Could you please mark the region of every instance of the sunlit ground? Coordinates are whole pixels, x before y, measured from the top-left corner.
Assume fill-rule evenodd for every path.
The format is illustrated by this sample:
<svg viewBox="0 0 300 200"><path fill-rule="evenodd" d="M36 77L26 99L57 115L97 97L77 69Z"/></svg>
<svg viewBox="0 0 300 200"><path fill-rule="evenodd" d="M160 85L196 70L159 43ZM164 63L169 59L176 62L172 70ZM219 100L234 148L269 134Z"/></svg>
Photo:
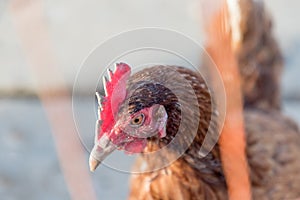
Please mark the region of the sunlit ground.
<svg viewBox="0 0 300 200"><path fill-rule="evenodd" d="M44 111L40 103L37 99L2 99L0 102L0 156L1 163L0 168L0 197L6 199L26 199L37 200L68 199L70 198L59 166L54 143ZM93 175L93 182L98 196L104 199L126 199L128 191L128 175L102 166ZM284 101L284 112L300 123L300 102L292 101ZM94 126L86 124L92 128L86 131L93 133ZM88 105L83 101L80 105L83 108ZM86 123L91 123L87 120ZM86 166L88 164L86 159Z"/></svg>

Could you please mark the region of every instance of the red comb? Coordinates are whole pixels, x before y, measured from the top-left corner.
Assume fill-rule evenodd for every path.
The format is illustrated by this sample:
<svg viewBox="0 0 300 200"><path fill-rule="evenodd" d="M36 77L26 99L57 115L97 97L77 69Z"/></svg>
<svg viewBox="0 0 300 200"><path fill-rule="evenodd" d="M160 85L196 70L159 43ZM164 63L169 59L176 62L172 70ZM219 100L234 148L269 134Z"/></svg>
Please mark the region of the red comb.
<svg viewBox="0 0 300 200"><path fill-rule="evenodd" d="M103 100L97 95L100 108L99 113L99 117L102 121L101 125L101 129L98 130L98 139L100 139L103 134L107 132L111 129L115 122L114 117L118 110L120 103L124 101L126 96L126 82L131 72L131 68L127 64L123 63L117 63L115 69L113 73L109 68L107 71L107 76L109 77L103 76L103 85L105 92L105 96Z"/></svg>

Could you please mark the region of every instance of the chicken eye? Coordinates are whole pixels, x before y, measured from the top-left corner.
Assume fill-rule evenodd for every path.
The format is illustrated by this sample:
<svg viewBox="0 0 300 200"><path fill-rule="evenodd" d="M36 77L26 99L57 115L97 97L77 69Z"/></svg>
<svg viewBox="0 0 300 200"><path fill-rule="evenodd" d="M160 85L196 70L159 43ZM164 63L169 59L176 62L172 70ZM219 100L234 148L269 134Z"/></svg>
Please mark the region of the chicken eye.
<svg viewBox="0 0 300 200"><path fill-rule="evenodd" d="M138 126L142 125L144 121L144 119L145 117L143 113L142 113L138 115L131 119L131 120L130 124L135 127Z"/></svg>

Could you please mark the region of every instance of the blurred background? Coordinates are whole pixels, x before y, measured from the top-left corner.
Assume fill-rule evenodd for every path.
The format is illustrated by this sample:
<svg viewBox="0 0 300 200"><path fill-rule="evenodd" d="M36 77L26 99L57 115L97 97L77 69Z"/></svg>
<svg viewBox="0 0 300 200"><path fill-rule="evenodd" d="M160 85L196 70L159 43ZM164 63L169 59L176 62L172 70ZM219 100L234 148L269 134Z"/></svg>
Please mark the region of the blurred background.
<svg viewBox="0 0 300 200"><path fill-rule="evenodd" d="M77 135L72 116L71 101L72 87L81 63L96 46L112 36L124 31L142 27L158 27L176 30L188 36L200 43L204 40L199 17L199 4L197 0L178 1L156 0L92 0L88 1L80 0L0 0L0 147L0 199L29 199L33 200L44 199L126 199L129 175L103 166L92 175L88 170L88 153L81 144ZM266 6L273 16L274 20L274 31L283 52L285 60L285 67L282 81L283 111L300 123L300 53L300 28L298 20L300 16L299 10L300 2L296 0L285 1L281 0L266 0ZM82 102L79 106L85 108L85 91L95 85L87 79L81 88ZM87 131L94 135L94 124L87 124ZM102 70L99 65L99 77Z"/></svg>

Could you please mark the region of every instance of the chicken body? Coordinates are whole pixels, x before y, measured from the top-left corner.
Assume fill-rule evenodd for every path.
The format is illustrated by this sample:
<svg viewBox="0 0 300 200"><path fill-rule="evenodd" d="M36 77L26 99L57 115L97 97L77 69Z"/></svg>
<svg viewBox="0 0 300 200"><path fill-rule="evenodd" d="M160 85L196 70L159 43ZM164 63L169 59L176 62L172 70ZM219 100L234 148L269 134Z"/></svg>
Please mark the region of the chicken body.
<svg viewBox="0 0 300 200"><path fill-rule="evenodd" d="M206 133L208 125L213 119L211 110L209 94L206 87L199 87L205 83L202 78L190 70L179 67L172 66L172 70L170 70L168 75L172 77L172 71L175 69L188 81L195 91L200 107L201 119L198 126L198 132L192 144L181 157L169 166L157 171L132 176L130 199L146 200L157 199L167 200L186 199L193 199L197 200L208 199L227 199L228 197L225 179L220 158L219 146L218 143L206 157L201 158L198 153ZM294 199L300 196L300 161L298 153L300 150L300 134L297 125L289 119L277 111L253 109L246 109L244 115L246 133L247 147L246 151L249 165L253 199ZM140 72L132 76L129 84L134 84L141 77L147 79L162 72L163 66L156 66ZM161 143L166 144L172 139L173 130L176 130L176 125L172 124L169 128L167 137L158 141L153 140L149 142L145 152L161 148ZM146 159L141 156L134 167L136 169L146 166L150 168L159 164L159 158ZM188 128L192 124L182 124L185 128L186 134L190 134ZM186 102L186 106L190 103L187 95ZM171 117L169 123L173 122ZM163 97L163 93L158 95ZM170 152L174 151L170 148Z"/></svg>

